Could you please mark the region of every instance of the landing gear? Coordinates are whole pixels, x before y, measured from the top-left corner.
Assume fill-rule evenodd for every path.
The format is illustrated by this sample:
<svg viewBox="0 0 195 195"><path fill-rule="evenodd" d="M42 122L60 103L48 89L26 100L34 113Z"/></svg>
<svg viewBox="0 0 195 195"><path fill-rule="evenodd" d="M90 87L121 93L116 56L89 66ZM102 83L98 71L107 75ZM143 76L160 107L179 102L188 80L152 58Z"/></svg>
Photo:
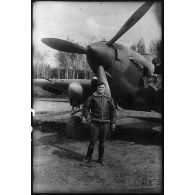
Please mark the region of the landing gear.
<svg viewBox="0 0 195 195"><path fill-rule="evenodd" d="M66 136L72 138L80 138L82 135L81 129L82 125L82 118L80 116L74 115L72 117L71 115L67 122L66 129Z"/></svg>
<svg viewBox="0 0 195 195"><path fill-rule="evenodd" d="M80 105L78 105L75 109L75 105L74 100L71 105L72 105L72 112L69 119L68 120L66 125L66 129L65 133L67 137L72 138L80 138L82 135L82 118L83 120L82 110L80 109Z"/></svg>

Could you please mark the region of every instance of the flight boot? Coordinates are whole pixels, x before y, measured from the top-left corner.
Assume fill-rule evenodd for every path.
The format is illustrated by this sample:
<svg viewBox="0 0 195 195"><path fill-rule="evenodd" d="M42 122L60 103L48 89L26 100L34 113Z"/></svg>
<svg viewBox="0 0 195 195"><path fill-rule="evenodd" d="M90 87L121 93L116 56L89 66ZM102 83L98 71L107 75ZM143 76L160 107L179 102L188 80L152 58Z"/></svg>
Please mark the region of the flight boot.
<svg viewBox="0 0 195 195"><path fill-rule="evenodd" d="M99 156L97 162L101 164L101 165L105 165L104 158L103 159L104 151L104 146L100 145L99 146Z"/></svg>
<svg viewBox="0 0 195 195"><path fill-rule="evenodd" d="M81 164L82 165L86 165L90 163L91 161L92 156L93 154L94 148L90 147L88 147L87 153L85 158L83 160Z"/></svg>

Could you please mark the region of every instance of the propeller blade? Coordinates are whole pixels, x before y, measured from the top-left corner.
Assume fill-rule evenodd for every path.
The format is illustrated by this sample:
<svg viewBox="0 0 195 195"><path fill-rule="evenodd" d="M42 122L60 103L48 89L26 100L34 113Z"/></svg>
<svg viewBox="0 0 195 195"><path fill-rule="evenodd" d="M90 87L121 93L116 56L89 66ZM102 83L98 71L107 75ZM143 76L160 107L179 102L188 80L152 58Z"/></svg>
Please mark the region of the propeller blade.
<svg viewBox="0 0 195 195"><path fill-rule="evenodd" d="M103 66L98 66L97 69L97 76L100 81L104 83L105 83L106 87L106 93L110 98L111 96L111 94L109 86L106 75L105 71Z"/></svg>
<svg viewBox="0 0 195 195"><path fill-rule="evenodd" d="M74 43L69 42L61 39L53 38L42 38L41 41L48 46L54 49L65 52L72 53L86 54L87 53L87 49L86 48L81 46Z"/></svg>
<svg viewBox="0 0 195 195"><path fill-rule="evenodd" d="M125 33L135 24L141 19L150 8L154 2L148 2L144 3L141 7L137 9L134 13L126 22L121 28L118 32L111 40L106 43L109 47L110 46L117 40Z"/></svg>

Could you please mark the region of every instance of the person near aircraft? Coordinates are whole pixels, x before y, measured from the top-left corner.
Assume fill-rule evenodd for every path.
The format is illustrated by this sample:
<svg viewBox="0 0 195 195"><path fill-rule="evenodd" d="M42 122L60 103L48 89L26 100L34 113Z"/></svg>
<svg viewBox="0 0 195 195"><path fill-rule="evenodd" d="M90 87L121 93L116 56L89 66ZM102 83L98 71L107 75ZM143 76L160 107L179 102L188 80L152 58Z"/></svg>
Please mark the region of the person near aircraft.
<svg viewBox="0 0 195 195"><path fill-rule="evenodd" d="M87 122L90 123L91 127L90 132L90 140L86 156L83 161L82 164L86 164L91 162L91 160L96 142L99 138L99 145L98 149L99 155L97 162L103 165L105 164L103 158L104 154L105 140L110 131L114 131L116 126L116 112L114 102L112 98L112 97L107 96L105 92L106 88L106 86L104 82L98 81L97 86L97 91L90 96L84 104L83 107L83 115L86 119Z"/></svg>

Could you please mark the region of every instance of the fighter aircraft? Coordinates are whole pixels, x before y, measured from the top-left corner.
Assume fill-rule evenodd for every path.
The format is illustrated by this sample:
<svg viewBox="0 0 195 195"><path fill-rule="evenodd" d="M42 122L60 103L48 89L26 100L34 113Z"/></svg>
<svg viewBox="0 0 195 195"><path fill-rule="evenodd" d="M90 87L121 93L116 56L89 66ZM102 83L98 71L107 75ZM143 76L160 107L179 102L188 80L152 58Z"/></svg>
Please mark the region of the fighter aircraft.
<svg viewBox="0 0 195 195"><path fill-rule="evenodd" d="M140 20L152 6L154 2L146 2L139 8L133 14L125 23L117 33L108 41L102 41L93 43L87 46L86 48L77 44L65 40L54 38L42 38L42 42L48 46L59 51L82 54L86 54L87 62L97 78L93 78L92 80L62 80L62 79L54 81L49 80L42 83L43 89L53 93L60 94L64 92L69 94L70 102L73 107L78 107L93 93L97 79L105 83L106 84L107 94L112 96L116 105L124 109L131 110L138 110L149 111L154 110L158 111L162 110L162 92L150 86L145 86L143 82L143 73L146 69L149 76L154 76L155 66L142 55L117 42L116 41Z"/></svg>

